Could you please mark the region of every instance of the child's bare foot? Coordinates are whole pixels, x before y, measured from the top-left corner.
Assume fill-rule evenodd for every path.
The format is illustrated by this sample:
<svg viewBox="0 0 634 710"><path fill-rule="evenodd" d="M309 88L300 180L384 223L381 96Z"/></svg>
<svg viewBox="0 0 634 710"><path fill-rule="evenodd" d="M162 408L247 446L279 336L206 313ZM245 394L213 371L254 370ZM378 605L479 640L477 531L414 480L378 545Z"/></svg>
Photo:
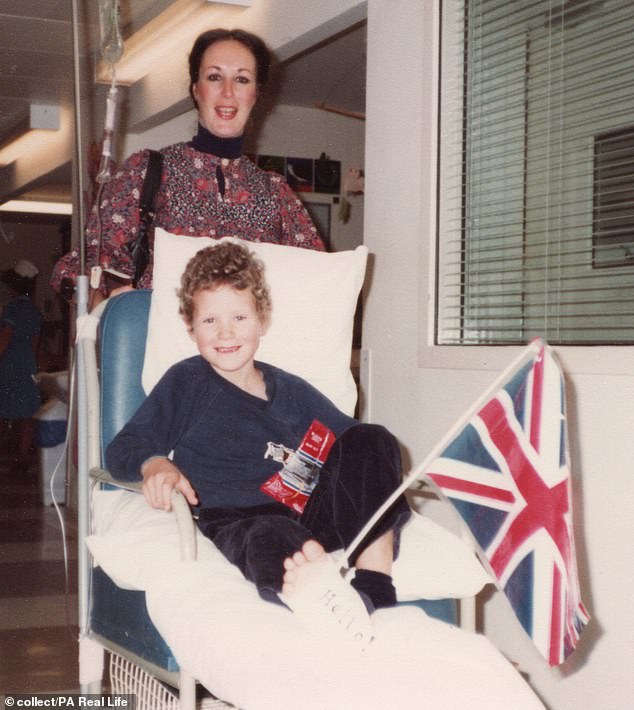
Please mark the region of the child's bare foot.
<svg viewBox="0 0 634 710"><path fill-rule="evenodd" d="M327 634L331 639L334 633L343 641L362 650L372 641L372 628L369 615L361 598L353 588L343 579L331 558L316 540L308 540L300 550L284 561L285 572L281 598L297 616L300 622L316 633Z"/></svg>
<svg viewBox="0 0 634 710"><path fill-rule="evenodd" d="M287 558L284 562L285 574L284 572L283 594L288 595L300 590L308 577L310 573L310 568L312 564L323 564L328 555L319 542L312 540L308 540L303 546L301 550L297 551L292 557ZM305 565L309 566L304 570L300 569Z"/></svg>

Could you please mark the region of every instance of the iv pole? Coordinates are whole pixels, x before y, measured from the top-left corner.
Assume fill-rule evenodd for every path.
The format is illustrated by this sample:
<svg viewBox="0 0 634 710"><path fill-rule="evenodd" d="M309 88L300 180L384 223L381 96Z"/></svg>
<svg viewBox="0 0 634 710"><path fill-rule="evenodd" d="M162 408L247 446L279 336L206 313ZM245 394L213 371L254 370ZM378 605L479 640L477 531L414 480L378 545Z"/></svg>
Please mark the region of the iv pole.
<svg viewBox="0 0 634 710"><path fill-rule="evenodd" d="M89 278L86 274L86 248L84 236L85 219L84 198L84 157L81 112L81 89L80 85L78 0L72 0L73 57L74 61L74 110L75 126L74 173L76 216L74 224L79 252L80 265L76 292L77 314L77 337L75 347L75 357L77 417L77 484L78 568L79 682L82 693L99 692L103 673L104 653L102 646L89 636L89 602L90 556L85 542L90 530L88 510L89 490L89 470L98 454L92 423L96 402L90 410L87 393L89 387L94 388L96 383L89 381L86 358L94 354L96 328L88 312ZM118 27L118 0L99 0L101 13L102 39L101 49L103 58L111 65L113 79L110 91L106 121L107 127L111 132L114 126L114 98L116 94L114 75L114 63L120 59L123 49ZM104 147L105 171L99 175L102 183L109 179L110 140ZM108 18L109 24L104 31L104 17ZM95 337L90 337L93 330Z"/></svg>
<svg viewBox="0 0 634 710"><path fill-rule="evenodd" d="M76 288L77 330L81 318L86 316L88 308L88 278L85 273L86 264L85 243L83 232L85 223L84 206L84 172L79 55L79 24L77 0L72 0L73 59L74 69L74 173L73 177L75 188L74 192L75 216L74 220L75 240L79 250L79 271ZM73 395L77 404L77 507L78 538L80 545L78 552L78 580L88 579L90 561L85 546L85 540L88 533L88 517L86 506L82 502L88 499L88 460L85 436L81 435L80 430L87 420L87 409L86 382L83 347L81 341L77 340L75 347L74 360L76 379ZM78 593L79 661L80 686L83 692L88 692L90 688L85 679L86 651L91 645L86 636L88 620L88 586L79 584Z"/></svg>
<svg viewBox="0 0 634 710"><path fill-rule="evenodd" d="M80 264L80 275L83 276L85 272L85 245L83 237L84 215L83 191L84 187L84 171L82 127L81 120L81 106L79 52L79 25L77 0L72 0L73 59L74 87L74 132L75 136L74 155L74 173L75 191L74 199L76 210L76 217L74 225L77 237L76 242L79 246Z"/></svg>

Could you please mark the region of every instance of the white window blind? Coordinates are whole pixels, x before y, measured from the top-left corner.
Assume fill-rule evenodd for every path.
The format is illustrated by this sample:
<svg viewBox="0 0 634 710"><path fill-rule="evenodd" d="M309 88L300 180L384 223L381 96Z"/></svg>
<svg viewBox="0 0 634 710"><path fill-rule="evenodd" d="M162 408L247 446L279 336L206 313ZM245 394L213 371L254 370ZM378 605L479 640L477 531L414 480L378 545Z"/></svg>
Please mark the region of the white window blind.
<svg viewBox="0 0 634 710"><path fill-rule="evenodd" d="M496 344L523 343L540 334L554 344L634 344L634 3L629 0L443 0L442 29L437 312L435 341L439 344Z"/></svg>

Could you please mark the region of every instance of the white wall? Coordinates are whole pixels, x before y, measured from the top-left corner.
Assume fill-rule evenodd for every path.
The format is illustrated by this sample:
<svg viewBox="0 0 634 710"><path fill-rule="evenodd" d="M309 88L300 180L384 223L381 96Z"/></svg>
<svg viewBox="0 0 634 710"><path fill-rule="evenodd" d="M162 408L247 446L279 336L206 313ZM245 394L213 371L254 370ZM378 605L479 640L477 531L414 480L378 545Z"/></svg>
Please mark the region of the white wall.
<svg viewBox="0 0 634 710"><path fill-rule="evenodd" d="M400 438L413 461L420 460L495 375L495 369L511 356L508 351L438 349L431 346L435 222L437 1L429 0L368 0L368 70L366 156L365 241L374 256L374 270L365 308L364 346L372 352L368 394L371 419L387 424ZM629 600L634 574L628 547L634 538L634 477L630 474L634 453L631 410L634 392L634 353L631 348L567 349L560 352L567 369L570 435L574 474L577 540L584 600L595 618L563 672L545 668L498 595L487 604L487 633L529 673L534 687L551 710L619 710L633 707L634 623Z"/></svg>

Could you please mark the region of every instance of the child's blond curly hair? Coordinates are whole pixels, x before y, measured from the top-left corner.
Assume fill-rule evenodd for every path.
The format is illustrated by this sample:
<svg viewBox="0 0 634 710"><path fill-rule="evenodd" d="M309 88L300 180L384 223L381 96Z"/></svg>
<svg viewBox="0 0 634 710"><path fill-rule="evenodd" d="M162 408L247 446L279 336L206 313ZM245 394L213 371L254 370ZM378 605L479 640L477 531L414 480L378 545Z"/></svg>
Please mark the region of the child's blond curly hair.
<svg viewBox="0 0 634 710"><path fill-rule="evenodd" d="M227 241L201 250L189 261L181 278L181 287L178 292L180 302L179 311L187 325L191 326L194 315L194 295L201 290L210 290L227 285L239 290L249 289L254 297L257 313L263 321L269 317L272 307L269 288L265 280L264 263L243 245Z"/></svg>

